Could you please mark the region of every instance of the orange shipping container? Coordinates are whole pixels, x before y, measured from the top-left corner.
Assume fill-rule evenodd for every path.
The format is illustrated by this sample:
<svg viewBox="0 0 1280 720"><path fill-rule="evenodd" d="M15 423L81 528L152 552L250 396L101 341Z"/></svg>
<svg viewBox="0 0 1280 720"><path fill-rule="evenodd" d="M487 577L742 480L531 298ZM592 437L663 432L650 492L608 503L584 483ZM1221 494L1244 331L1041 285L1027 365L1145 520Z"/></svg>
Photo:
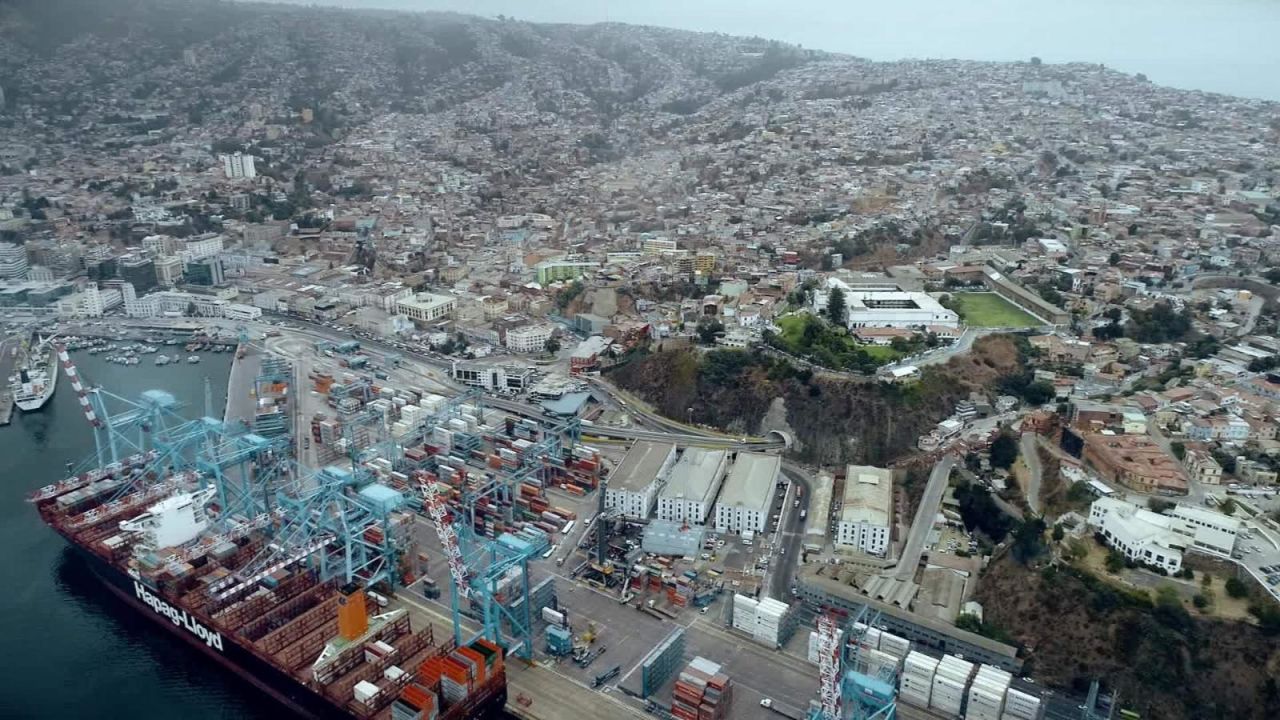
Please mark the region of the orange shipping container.
<svg viewBox="0 0 1280 720"><path fill-rule="evenodd" d="M474 675L474 679L476 683L482 683L485 679L485 660L482 654L471 648L465 647L457 648L457 653L473 661L475 670Z"/></svg>

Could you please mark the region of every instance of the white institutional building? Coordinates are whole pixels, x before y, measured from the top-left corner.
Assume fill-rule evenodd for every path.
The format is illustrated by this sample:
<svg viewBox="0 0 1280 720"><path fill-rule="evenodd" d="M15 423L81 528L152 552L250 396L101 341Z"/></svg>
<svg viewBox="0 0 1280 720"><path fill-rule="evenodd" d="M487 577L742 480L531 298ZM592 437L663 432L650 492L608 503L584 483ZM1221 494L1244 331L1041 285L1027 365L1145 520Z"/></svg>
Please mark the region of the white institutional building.
<svg viewBox="0 0 1280 720"><path fill-rule="evenodd" d="M1230 557L1242 525L1241 521L1214 511L1190 505L1179 504L1168 514L1160 514L1119 499L1102 498L1092 502L1088 523L1097 529L1109 546L1119 551L1132 561L1160 568L1171 573L1181 570L1183 551L1194 550L1220 557Z"/></svg>
<svg viewBox="0 0 1280 720"><path fill-rule="evenodd" d="M935 298L924 292L906 291L890 287L854 287L837 278L831 277L826 280L825 286L814 290L812 308L815 313L824 314L827 309L830 291L837 287L843 292L846 305L846 324L851 329L865 327L923 328L930 326L959 327L960 321L958 314L942 306Z"/></svg>

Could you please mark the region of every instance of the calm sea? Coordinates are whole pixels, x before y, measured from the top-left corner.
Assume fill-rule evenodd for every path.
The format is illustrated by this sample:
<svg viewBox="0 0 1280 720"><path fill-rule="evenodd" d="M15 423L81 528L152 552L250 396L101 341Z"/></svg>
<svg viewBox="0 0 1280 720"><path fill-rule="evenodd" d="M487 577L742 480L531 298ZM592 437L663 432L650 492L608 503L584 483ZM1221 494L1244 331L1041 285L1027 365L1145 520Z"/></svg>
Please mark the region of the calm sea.
<svg viewBox="0 0 1280 720"><path fill-rule="evenodd" d="M107 593L54 532L44 527L24 498L28 491L65 477L65 462L79 460L92 452L93 440L70 385L63 376L53 399L37 414L15 414L13 425L0 428L0 589L0 718L174 720L261 719L282 717L280 710L242 681L205 658ZM206 375L212 383L215 412L221 415L232 354L205 354L198 366L184 363L156 368L148 355L139 366L122 367L81 352L74 358L86 378L124 397L135 397L141 391L155 386L169 391L188 406L191 416L203 414L203 382Z"/></svg>

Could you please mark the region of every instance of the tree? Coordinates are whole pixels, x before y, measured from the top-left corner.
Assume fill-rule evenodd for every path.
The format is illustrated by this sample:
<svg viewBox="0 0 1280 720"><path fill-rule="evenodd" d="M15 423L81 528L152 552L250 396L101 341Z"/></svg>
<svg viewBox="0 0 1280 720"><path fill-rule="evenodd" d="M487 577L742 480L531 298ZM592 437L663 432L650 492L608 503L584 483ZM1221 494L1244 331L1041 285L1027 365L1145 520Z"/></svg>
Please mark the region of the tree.
<svg viewBox="0 0 1280 720"><path fill-rule="evenodd" d="M1218 506L1218 511L1228 516L1233 515L1237 508L1237 504L1232 498L1226 498Z"/></svg>
<svg viewBox="0 0 1280 720"><path fill-rule="evenodd" d="M1229 577L1225 583L1225 590L1228 595L1233 598L1245 598L1248 594L1248 589L1244 582L1236 577Z"/></svg>
<svg viewBox="0 0 1280 720"><path fill-rule="evenodd" d="M1155 497L1150 497L1147 501L1148 508L1153 512L1163 514L1175 507L1175 503Z"/></svg>
<svg viewBox="0 0 1280 720"><path fill-rule="evenodd" d="M1124 556L1116 550L1111 550L1108 554L1105 564L1107 571L1113 574L1119 573L1126 565Z"/></svg>
<svg viewBox="0 0 1280 720"><path fill-rule="evenodd" d="M1037 381L1027 385L1023 392L1023 398L1030 405L1041 405L1053 399L1056 395L1056 390L1052 384L1047 381Z"/></svg>
<svg viewBox="0 0 1280 720"><path fill-rule="evenodd" d="M1002 432L991 445L990 453L991 466L1006 469L1010 468L1018 456L1018 444L1012 434L1007 432Z"/></svg>
<svg viewBox="0 0 1280 720"><path fill-rule="evenodd" d="M1037 517L1033 517L1020 523L1015 530L1012 548L1012 553L1015 559L1024 564L1029 562L1039 556L1044 550L1043 536L1046 525L1043 519Z"/></svg>
<svg viewBox="0 0 1280 720"><path fill-rule="evenodd" d="M724 328L723 324L715 320L708 322L704 321L699 323L697 327L697 331L701 342L708 345L714 344L717 335L723 332Z"/></svg>
<svg viewBox="0 0 1280 720"><path fill-rule="evenodd" d="M1040 66L1042 63L1042 59L1037 56L1032 56L1030 59L1030 64L1034 66Z"/></svg>
<svg viewBox="0 0 1280 720"><path fill-rule="evenodd" d="M826 310L827 317L833 325L844 326L846 315L846 302L844 293L842 289L836 287L831 289L828 295L828 300Z"/></svg>
<svg viewBox="0 0 1280 720"><path fill-rule="evenodd" d="M548 339L544 346L544 348L548 354L554 354L561 349L561 345L558 339L554 335Z"/></svg>
<svg viewBox="0 0 1280 720"><path fill-rule="evenodd" d="M1119 262L1121 258L1120 253L1113 251L1108 258L1108 264L1111 266L1116 266Z"/></svg>
<svg viewBox="0 0 1280 720"><path fill-rule="evenodd" d="M1060 524L1054 526L1052 533L1052 538L1054 542L1060 542L1064 539L1065 535L1065 531Z"/></svg>

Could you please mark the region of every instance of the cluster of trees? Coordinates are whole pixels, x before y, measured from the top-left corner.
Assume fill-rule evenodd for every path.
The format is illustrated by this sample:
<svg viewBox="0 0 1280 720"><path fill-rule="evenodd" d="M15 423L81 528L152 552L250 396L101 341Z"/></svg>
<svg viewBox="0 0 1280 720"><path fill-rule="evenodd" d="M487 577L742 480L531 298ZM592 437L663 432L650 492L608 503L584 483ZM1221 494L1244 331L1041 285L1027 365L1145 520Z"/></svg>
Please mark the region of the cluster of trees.
<svg viewBox="0 0 1280 720"><path fill-rule="evenodd" d="M563 312L569 305L575 299L585 291L585 287L580 280L575 280L555 294L555 303L557 308Z"/></svg>
<svg viewBox="0 0 1280 720"><path fill-rule="evenodd" d="M1003 540L1013 528L1013 520L1000 509L986 489L964 482L956 487L955 496L959 504L961 516L966 528L971 531L978 530L996 542Z"/></svg>
<svg viewBox="0 0 1280 720"><path fill-rule="evenodd" d="M1126 328L1126 335L1141 343L1161 343L1183 340L1192 332L1191 315L1185 310L1176 310L1171 302L1159 301L1148 310L1134 309L1130 311L1130 321Z"/></svg>
<svg viewBox="0 0 1280 720"><path fill-rule="evenodd" d="M990 448L990 462L992 467L1008 469L1014 464L1019 454L1019 448L1018 443L1011 432L1005 430L994 440Z"/></svg>
<svg viewBox="0 0 1280 720"><path fill-rule="evenodd" d="M817 317L805 314L798 317L803 324L799 333L793 333L791 337L766 331L762 335L765 343L796 356L804 358L823 367L854 372L873 373L881 363L863 349L842 329L838 329Z"/></svg>

